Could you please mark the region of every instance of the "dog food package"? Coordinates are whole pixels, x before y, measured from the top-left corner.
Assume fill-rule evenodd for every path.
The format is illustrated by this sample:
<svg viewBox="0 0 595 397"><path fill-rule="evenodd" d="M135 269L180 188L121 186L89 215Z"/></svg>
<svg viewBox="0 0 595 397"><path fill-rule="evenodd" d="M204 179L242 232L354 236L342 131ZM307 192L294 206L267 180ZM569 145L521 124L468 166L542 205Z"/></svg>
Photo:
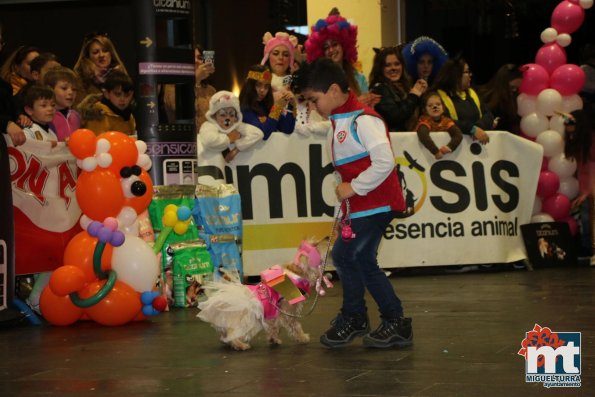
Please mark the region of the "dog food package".
<svg viewBox="0 0 595 397"><path fill-rule="evenodd" d="M214 264L214 271L213 276L215 281L225 281L241 283L243 279L243 268L239 245L239 241L233 234L225 234L223 235L206 235L207 249L210 254Z"/></svg>
<svg viewBox="0 0 595 397"><path fill-rule="evenodd" d="M241 204L240 196L235 187L230 184L222 184L214 186L199 184L195 190L195 203L192 213L195 222L198 227L208 235L220 235L231 234L241 241L242 235L242 227Z"/></svg>
<svg viewBox="0 0 595 397"><path fill-rule="evenodd" d="M173 295L175 307L196 307L199 302L206 299L203 286L206 282L213 281L213 264L211 256L207 250L207 246L203 240L199 239L192 241L188 241L173 243L170 245L173 255Z"/></svg>
<svg viewBox="0 0 595 397"><path fill-rule="evenodd" d="M157 185L153 187L153 197L149 207L149 215L156 238L163 229L163 224L162 220L164 213L165 207L170 204L181 206L185 206L192 210L194 203L194 185ZM171 230L161 251L162 255L162 268L163 270L172 265L172 259L170 245L175 242L195 240L199 237L197 227L191 223L186 232L180 235Z"/></svg>

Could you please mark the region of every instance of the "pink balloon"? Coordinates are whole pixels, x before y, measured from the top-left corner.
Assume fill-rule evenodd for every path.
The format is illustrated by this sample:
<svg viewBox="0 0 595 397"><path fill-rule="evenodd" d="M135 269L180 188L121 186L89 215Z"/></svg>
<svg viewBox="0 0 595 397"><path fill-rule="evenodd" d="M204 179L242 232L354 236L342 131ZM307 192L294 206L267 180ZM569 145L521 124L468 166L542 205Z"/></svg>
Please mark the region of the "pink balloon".
<svg viewBox="0 0 595 397"><path fill-rule="evenodd" d="M549 167L548 169L549 163L549 159L543 156L541 166L541 171L549 171Z"/></svg>
<svg viewBox="0 0 595 397"><path fill-rule="evenodd" d="M543 45L538 51L535 59L535 63L545 68L548 73L549 74L553 73L554 70L560 66L566 64L567 59L565 50L556 42L552 42Z"/></svg>
<svg viewBox="0 0 595 397"><path fill-rule="evenodd" d="M565 64L555 69L550 78L550 87L557 90L561 95L566 96L573 95L579 93L585 82L585 73L579 66L572 64Z"/></svg>
<svg viewBox="0 0 595 397"><path fill-rule="evenodd" d="M543 66L536 64L525 64L520 69L523 74L523 78L519 90L521 93L525 93L529 95L537 95L544 89L548 88L549 82L549 75L547 71Z"/></svg>
<svg viewBox="0 0 595 397"><path fill-rule="evenodd" d="M542 198L547 198L553 195L558 191L560 183L558 175L553 172L549 171L541 171L538 181L537 191L536 195Z"/></svg>
<svg viewBox="0 0 595 397"><path fill-rule="evenodd" d="M551 24L553 28L557 30L558 33L567 33L569 34L575 32L582 24L584 20L584 11L582 7L569 1L562 1L553 11L551 19Z"/></svg>
<svg viewBox="0 0 595 397"><path fill-rule="evenodd" d="M542 205L542 211L552 216L555 220L560 221L568 216L571 208L571 204L569 199L564 195L560 193L557 193L543 200Z"/></svg>
<svg viewBox="0 0 595 397"><path fill-rule="evenodd" d="M577 222L575 218L569 215L569 216L566 217L560 220L563 222L565 222L569 225L570 233L573 237L574 236L576 235L578 230L578 226Z"/></svg>

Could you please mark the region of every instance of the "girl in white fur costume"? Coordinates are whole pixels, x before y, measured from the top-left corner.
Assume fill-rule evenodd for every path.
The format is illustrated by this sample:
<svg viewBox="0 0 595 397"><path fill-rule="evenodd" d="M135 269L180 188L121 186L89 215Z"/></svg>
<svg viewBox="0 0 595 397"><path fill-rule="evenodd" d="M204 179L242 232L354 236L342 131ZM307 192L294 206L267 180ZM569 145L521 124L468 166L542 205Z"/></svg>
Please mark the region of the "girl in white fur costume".
<svg viewBox="0 0 595 397"><path fill-rule="evenodd" d="M202 124L198 136L198 140L206 149L221 152L226 162L231 162L239 152L247 150L263 138L264 134L258 127L242 122L242 114L240 110L239 99L232 93L228 91L219 91L212 96L209 103L209 109L206 115L207 121Z"/></svg>

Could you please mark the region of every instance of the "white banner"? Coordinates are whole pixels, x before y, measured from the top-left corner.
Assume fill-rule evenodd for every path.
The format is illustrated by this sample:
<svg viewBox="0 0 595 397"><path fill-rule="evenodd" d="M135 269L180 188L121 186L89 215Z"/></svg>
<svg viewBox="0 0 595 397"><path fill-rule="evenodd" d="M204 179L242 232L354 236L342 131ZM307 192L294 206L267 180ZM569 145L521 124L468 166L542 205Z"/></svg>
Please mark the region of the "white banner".
<svg viewBox="0 0 595 397"><path fill-rule="evenodd" d="M400 267L513 262L526 257L519 226L530 221L543 152L540 145L506 132L490 131L490 144L483 147L466 136L456 151L437 161L421 144L414 132L391 134L395 160L409 211L403 218L395 219L387 229L379 253L379 261L384 268ZM241 152L231 164L225 164L220 153L210 153L197 145L199 183L211 183L217 179L236 184L241 197L244 220L243 253L245 275L255 275L273 264L291 261L299 242L306 236L322 237L330 234L336 200L334 194L335 178L323 136L306 138L296 134L289 135L274 133L268 140L260 143L249 152ZM448 142L448 133L431 133L438 146Z"/></svg>
<svg viewBox="0 0 595 397"><path fill-rule="evenodd" d="M53 232L64 232L71 229L78 221L81 215L81 211L76 200L75 191L77 176L77 167L74 157L63 142L52 148L50 142L27 140L23 145L16 147L12 146L10 139L6 138L9 149L10 174L12 187L13 205L21 210L37 227Z"/></svg>

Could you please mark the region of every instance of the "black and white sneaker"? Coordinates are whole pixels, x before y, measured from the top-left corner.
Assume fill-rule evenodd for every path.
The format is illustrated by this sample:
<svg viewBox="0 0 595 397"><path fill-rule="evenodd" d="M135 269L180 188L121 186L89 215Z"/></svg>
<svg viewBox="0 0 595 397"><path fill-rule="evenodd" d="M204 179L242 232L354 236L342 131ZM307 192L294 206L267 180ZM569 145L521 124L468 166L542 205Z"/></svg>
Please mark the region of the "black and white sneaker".
<svg viewBox="0 0 595 397"><path fill-rule="evenodd" d="M375 348L405 347L413 345L412 318L402 318L387 320L383 320L379 327L375 330L364 336L363 341L363 346Z"/></svg>
<svg viewBox="0 0 595 397"><path fill-rule="evenodd" d="M331 326L320 338L320 342L325 346L331 348L335 348L344 346L350 343L355 337L362 336L368 333L370 329L367 317L360 318L352 317L346 317L340 312L335 319L331 322Z"/></svg>

